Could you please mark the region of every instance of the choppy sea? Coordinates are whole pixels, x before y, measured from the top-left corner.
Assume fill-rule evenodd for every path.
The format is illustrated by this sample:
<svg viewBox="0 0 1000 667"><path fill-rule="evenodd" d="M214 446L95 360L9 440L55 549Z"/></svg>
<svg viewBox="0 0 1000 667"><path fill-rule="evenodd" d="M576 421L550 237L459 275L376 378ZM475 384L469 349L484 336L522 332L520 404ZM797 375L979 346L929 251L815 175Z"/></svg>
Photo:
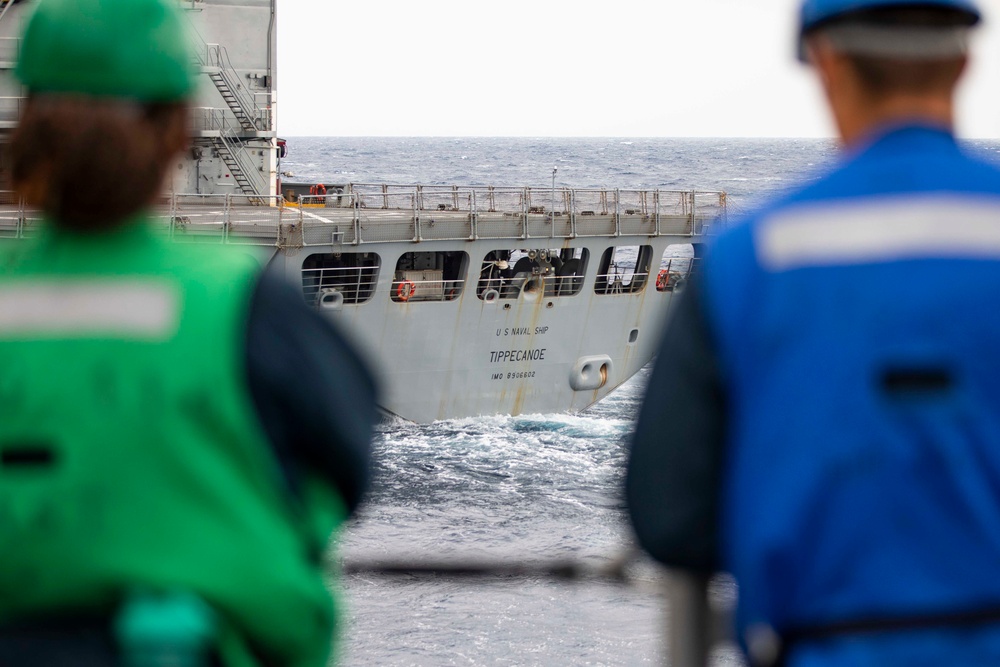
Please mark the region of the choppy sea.
<svg viewBox="0 0 1000 667"><path fill-rule="evenodd" d="M634 423L649 367L608 398L581 414L473 418L419 425L403 422L383 423L376 438L375 484L366 504L340 537L338 559L357 564L385 561L461 560L509 562L576 560L596 568L626 552L630 542L621 491L628 439ZM657 568L640 562L636 571L649 585L625 587L607 583L562 583L542 578L499 577L480 581L461 581L425 575L387 578L373 575L353 575L341 579L345 609L339 664L351 666L384 665L646 665L663 663L665 606L656 584ZM318 138L288 138L289 153L280 166L289 181L366 182L550 187L554 169L556 186L720 190L728 192L730 220L780 192L831 168L837 156L831 141L783 139ZM998 142L969 142L971 147L1000 159ZM722 653L718 662L737 663L737 658Z"/></svg>

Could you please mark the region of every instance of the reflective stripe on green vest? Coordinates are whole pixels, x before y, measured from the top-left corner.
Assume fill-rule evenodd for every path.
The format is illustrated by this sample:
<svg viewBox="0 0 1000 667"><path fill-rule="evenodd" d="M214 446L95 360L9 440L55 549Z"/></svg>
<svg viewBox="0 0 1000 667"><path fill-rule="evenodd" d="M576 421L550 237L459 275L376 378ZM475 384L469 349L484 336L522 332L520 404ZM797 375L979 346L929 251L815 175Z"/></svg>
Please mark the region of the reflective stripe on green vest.
<svg viewBox="0 0 1000 667"><path fill-rule="evenodd" d="M0 548L0 622L46 611L110 609L126 590L137 585L190 590L202 596L256 648L285 666L320 667L327 661L335 612L323 578L322 553L331 530L344 520L344 506L330 488L312 481L292 500L256 417L246 385L245 339L248 308L259 267L249 255L223 247L167 243L140 222L112 234L82 237L50 232L0 250Z"/></svg>

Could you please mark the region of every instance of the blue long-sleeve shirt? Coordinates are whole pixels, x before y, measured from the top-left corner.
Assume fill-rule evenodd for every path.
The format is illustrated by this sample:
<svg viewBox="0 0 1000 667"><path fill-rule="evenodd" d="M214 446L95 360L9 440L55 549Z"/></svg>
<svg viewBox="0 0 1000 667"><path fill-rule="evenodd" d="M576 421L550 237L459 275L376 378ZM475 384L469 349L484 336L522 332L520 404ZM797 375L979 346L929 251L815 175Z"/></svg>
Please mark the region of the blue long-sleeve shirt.
<svg viewBox="0 0 1000 667"><path fill-rule="evenodd" d="M723 234L711 247L700 277L682 297L660 349L633 440L626 487L630 515L641 545L666 564L701 571L724 569L734 574L741 590L736 624L740 637L762 624L792 636L823 627L869 627L877 630L797 643L788 657L791 665L1000 664L1000 621L982 622L1000 609L1000 434L1000 308L1000 170L963 153L950 133L940 128L909 125L882 129L827 176L756 213ZM890 629L896 621L924 623L930 618L939 624L922 630Z"/></svg>

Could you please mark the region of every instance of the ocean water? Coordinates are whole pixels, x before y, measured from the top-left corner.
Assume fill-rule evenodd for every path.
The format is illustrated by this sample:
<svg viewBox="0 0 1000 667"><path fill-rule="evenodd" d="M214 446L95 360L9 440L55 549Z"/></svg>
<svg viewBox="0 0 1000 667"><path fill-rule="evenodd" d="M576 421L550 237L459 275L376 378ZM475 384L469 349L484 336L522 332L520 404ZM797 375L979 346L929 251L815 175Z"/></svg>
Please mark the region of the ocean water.
<svg viewBox="0 0 1000 667"><path fill-rule="evenodd" d="M533 562L572 559L598 567L628 552L631 543L621 495L627 443L641 399L648 367L608 398L581 414L473 418L419 425L397 421L380 427L376 443L376 479L368 501L340 538L337 558L350 563L439 561L445 559L508 562ZM340 661L344 665L662 665L665 605L658 588L659 569L641 558L633 569L641 584L627 587L603 583L566 584L539 578L500 577L473 582L427 576L392 577L353 575L341 579L345 609ZM412 138L311 138L288 138L289 154L281 166L293 181L551 186L553 167L557 186L726 190L731 220L780 192L829 169L837 158L833 142L817 140L680 139ZM974 141L973 147L997 158L1000 144ZM724 651L717 656L718 664L738 664L738 657Z"/></svg>

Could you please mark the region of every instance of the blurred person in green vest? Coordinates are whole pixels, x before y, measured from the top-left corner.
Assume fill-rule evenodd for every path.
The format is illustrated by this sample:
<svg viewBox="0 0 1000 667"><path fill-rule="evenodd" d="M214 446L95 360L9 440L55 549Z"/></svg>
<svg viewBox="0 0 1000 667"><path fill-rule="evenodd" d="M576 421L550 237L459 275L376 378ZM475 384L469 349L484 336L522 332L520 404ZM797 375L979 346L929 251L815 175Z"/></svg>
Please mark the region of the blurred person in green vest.
<svg viewBox="0 0 1000 667"><path fill-rule="evenodd" d="M0 665L6 667L325 666L331 653L337 611L326 581L324 557L332 533L357 506L370 479L370 442L377 394L370 374L338 332L305 304L300 292L246 254L227 247L172 244L155 232L144 212L159 194L168 168L188 145L188 105L196 86L196 74L177 4L168 0L39 0L26 28L16 74L29 92L24 113L11 145L13 183L20 194L46 218L33 238L0 246Z"/></svg>

